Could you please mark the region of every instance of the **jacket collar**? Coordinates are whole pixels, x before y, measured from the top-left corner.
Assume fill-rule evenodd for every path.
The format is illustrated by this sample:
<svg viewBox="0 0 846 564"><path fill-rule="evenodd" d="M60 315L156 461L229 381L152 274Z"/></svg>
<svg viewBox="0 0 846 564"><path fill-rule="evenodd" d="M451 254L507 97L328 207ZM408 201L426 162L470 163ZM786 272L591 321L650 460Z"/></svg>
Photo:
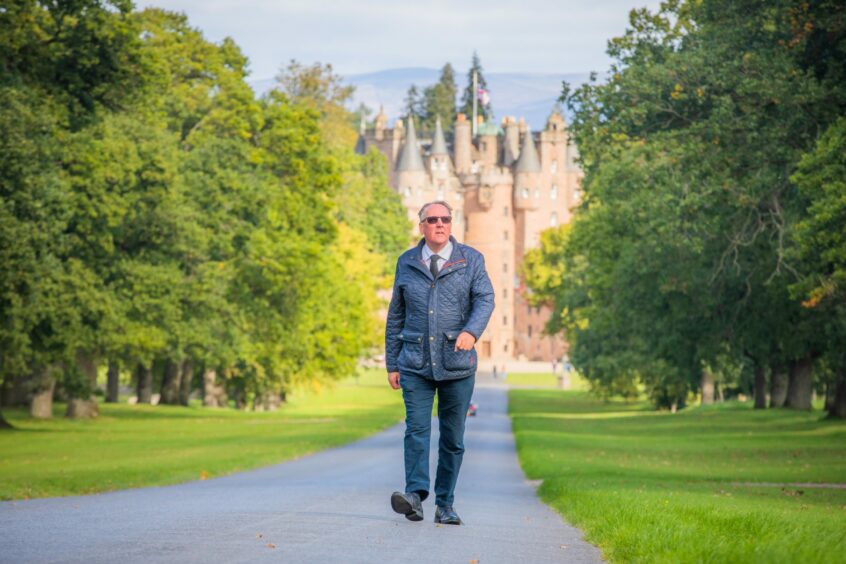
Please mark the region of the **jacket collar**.
<svg viewBox="0 0 846 564"><path fill-rule="evenodd" d="M460 245L454 237L450 234L450 241L454 247L450 257L442 266L438 274L438 278L456 269L463 268L467 266L466 258ZM421 239L408 260L410 266L419 270L425 274L429 279L433 279L428 266L422 259L422 251L425 244L425 239Z"/></svg>

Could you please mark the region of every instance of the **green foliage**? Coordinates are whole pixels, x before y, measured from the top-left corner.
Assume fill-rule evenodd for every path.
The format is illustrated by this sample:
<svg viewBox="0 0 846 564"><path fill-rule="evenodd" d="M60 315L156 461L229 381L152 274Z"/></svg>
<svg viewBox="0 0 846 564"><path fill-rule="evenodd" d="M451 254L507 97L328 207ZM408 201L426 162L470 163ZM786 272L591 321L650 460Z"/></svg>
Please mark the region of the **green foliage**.
<svg viewBox="0 0 846 564"><path fill-rule="evenodd" d="M483 70L481 64L478 54L474 51L471 62L471 66L467 74L467 84L463 92L458 111L471 119L473 115L473 100L477 97L478 93L473 91L473 76L476 72L477 84L478 89L488 90L488 86L483 74ZM485 121L493 118L493 111L490 104L483 106L481 101L477 100L477 115L483 117Z"/></svg>
<svg viewBox="0 0 846 564"><path fill-rule="evenodd" d="M553 304L555 311L549 330L566 329L574 364L605 393L640 381L658 406L681 405L697 390L703 366L750 364L762 368L819 356L840 345L822 328L833 323L831 313L804 308L789 290L806 266L792 252L794 228L808 212L791 176L804 154L814 148L817 134L846 109L846 89L842 80L846 11L835 3L778 2L761 11L756 3L713 0L702 2L666 2L654 15L643 9L631 12L631 29L608 44L614 60L605 83L590 83L564 96L574 116L571 128L584 167L583 200L568 236L550 240L527 261L527 275L537 301ZM838 234L846 229L842 217L827 227Z"/></svg>
<svg viewBox="0 0 846 564"><path fill-rule="evenodd" d="M303 382L334 380L353 373L358 357L377 342L377 291L387 285L385 260L394 258L407 243L405 211L388 185L385 165L374 156L355 156L351 114L343 107L352 92L327 65L301 66L293 60L279 78L281 89L258 101L246 81L246 59L232 40L211 44L181 15L154 8L132 13L130 3L89 1L66 4L18 3L2 11L0 98L0 220L0 320L0 381L49 366L65 371L64 388L69 397L87 398L93 390L77 364L81 358L115 362L128 369L190 359L196 367L238 380L250 393L279 392Z"/></svg>
<svg viewBox="0 0 846 564"><path fill-rule="evenodd" d="M422 96L422 112L420 124L420 130L434 132L438 117L446 134L450 133L454 127L456 112L456 106L457 86L455 80L455 71L448 62L441 70L441 74L437 83L424 89Z"/></svg>
<svg viewBox="0 0 846 564"><path fill-rule="evenodd" d="M693 409L674 415L652 411L647 403L601 402L584 393L513 389L508 398L520 462L529 479L543 480L539 495L585 533L586 540L598 545L609 562L838 562L846 547L842 524L846 492L839 488L809 488L791 483L842 483L846 465L846 423L821 420L818 414L780 410L754 411L750 405L733 402Z"/></svg>

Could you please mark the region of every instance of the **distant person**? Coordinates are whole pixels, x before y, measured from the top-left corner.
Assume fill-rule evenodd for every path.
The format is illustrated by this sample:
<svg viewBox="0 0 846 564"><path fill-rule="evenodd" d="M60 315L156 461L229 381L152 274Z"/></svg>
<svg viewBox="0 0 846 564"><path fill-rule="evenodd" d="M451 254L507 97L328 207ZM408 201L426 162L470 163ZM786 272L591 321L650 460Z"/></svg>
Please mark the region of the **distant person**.
<svg viewBox="0 0 846 564"><path fill-rule="evenodd" d="M503 364L501 373L502 375L502 380L505 381L507 376L507 371L506 366L507 365Z"/></svg>
<svg viewBox="0 0 846 564"><path fill-rule="evenodd" d="M435 201L424 205L419 213L419 229L424 239L398 258L392 297L387 314L385 342L388 381L393 389L402 389L406 412L406 429L404 438L405 492L394 492L391 497L392 509L413 521L423 520L422 501L428 497L430 488L429 461L431 419L434 397L437 391L440 436L437 471L434 487L436 509L434 523L458 525L463 523L453 507L454 491L463 457L465 421L474 387L477 357L474 345L485 329L494 308L494 293L481 253L458 242L451 236L452 208L444 201Z"/></svg>
<svg viewBox="0 0 846 564"><path fill-rule="evenodd" d="M492 371L493 379L496 380L497 378L497 367L495 364L493 367L493 373Z"/></svg>

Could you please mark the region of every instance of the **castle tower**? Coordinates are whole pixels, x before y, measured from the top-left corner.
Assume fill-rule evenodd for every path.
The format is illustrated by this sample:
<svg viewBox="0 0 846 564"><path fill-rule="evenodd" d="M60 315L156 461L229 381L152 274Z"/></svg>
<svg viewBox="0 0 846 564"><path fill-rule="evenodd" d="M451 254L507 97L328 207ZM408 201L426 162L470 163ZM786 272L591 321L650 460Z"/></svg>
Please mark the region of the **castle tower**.
<svg viewBox="0 0 846 564"><path fill-rule="evenodd" d="M471 168L472 160L471 146L472 142L471 124L466 118L464 114L458 113L454 128L454 161L456 173L460 175L469 173Z"/></svg>
<svg viewBox="0 0 846 564"><path fill-rule="evenodd" d="M375 124L374 122L375 130L375 139L378 141L382 141L384 138L385 129L387 128L387 123L388 119L386 115L382 106L380 106L380 110L375 119Z"/></svg>
<svg viewBox="0 0 846 564"><path fill-rule="evenodd" d="M415 227L419 221L416 214L419 209L429 199L430 185L418 144L413 119L409 117L404 143L398 158L395 174L398 188L404 203L409 212L409 217ZM402 122L398 121L394 129L394 136L403 129L398 125Z"/></svg>
<svg viewBox="0 0 846 564"><path fill-rule="evenodd" d="M503 143L501 163L505 166L510 167L517 159L519 155L519 127L513 117L505 117L505 133Z"/></svg>
<svg viewBox="0 0 846 564"><path fill-rule="evenodd" d="M531 132L527 131L523 136L523 141L521 151L514 167L514 211L536 209L538 205L539 185L541 166Z"/></svg>

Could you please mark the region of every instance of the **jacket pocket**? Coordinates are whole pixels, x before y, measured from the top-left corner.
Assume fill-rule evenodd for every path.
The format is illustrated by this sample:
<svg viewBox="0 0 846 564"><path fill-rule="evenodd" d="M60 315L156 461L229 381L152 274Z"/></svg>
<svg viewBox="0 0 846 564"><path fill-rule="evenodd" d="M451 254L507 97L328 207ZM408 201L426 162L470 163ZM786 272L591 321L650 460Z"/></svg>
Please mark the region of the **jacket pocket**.
<svg viewBox="0 0 846 564"><path fill-rule="evenodd" d="M421 369L424 365L423 334L418 332L408 331L403 330L397 337L402 343L402 348L398 357L398 365L402 368Z"/></svg>
<svg viewBox="0 0 846 564"><path fill-rule="evenodd" d="M474 347L467 351L463 350L455 350L455 346L457 337L461 331L448 331L444 333L443 357L442 362L445 369L453 371L475 369L476 367L477 354Z"/></svg>

